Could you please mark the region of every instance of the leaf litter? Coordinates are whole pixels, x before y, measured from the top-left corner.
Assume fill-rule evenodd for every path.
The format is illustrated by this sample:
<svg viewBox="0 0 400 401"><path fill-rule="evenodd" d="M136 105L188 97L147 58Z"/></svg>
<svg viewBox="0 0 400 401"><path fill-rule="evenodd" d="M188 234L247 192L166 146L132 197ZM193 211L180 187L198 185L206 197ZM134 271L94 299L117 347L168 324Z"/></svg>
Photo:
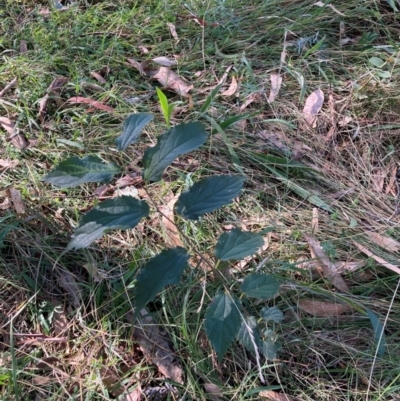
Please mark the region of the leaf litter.
<svg viewBox="0 0 400 401"><path fill-rule="evenodd" d="M139 323L134 327L134 337L144 355L157 367L159 371L165 378L170 379L178 383L183 384L183 370L175 355L172 345L167 336L167 332L161 329L147 311L144 308L140 313Z"/></svg>
<svg viewBox="0 0 400 401"><path fill-rule="evenodd" d="M311 256L316 259L320 266L325 277L338 289L343 292L349 292L349 288L341 276L337 271L335 265L331 262L318 241L310 235L303 233L303 237L305 238L309 245Z"/></svg>
<svg viewBox="0 0 400 401"><path fill-rule="evenodd" d="M135 68L144 76L158 81L164 88L184 97L189 97L189 92L193 89L193 85L186 83L178 74L169 68L177 63L165 57L158 57L151 60L147 60L139 63L137 60L129 58L127 60L131 66ZM154 63L156 63L161 66L154 66Z"/></svg>
<svg viewBox="0 0 400 401"><path fill-rule="evenodd" d="M308 96L305 103L303 110L303 114L304 118L308 125L314 128L316 128L317 116L321 109L324 101L324 94L321 89L317 89Z"/></svg>
<svg viewBox="0 0 400 401"><path fill-rule="evenodd" d="M352 310L352 308L348 305L332 302L321 301L313 300L300 300L297 304L299 308L307 313L317 317L334 317L343 314Z"/></svg>

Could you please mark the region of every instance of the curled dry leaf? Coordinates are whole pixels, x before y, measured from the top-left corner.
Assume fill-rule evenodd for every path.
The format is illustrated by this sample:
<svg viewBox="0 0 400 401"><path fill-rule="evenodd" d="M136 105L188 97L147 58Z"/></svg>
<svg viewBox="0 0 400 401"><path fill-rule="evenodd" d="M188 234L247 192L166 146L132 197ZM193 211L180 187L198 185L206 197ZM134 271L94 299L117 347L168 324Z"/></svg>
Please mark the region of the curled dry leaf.
<svg viewBox="0 0 400 401"><path fill-rule="evenodd" d="M376 262L389 269L397 273L398 274L400 274L400 267L388 262L382 258L376 255L364 246L354 241L353 240L353 244L361 251L369 257L373 258Z"/></svg>
<svg viewBox="0 0 400 401"><path fill-rule="evenodd" d="M105 78L100 74L94 71L93 71L89 74L93 77L100 83L103 84L107 83L106 82Z"/></svg>
<svg viewBox="0 0 400 401"><path fill-rule="evenodd" d="M212 383L204 383L204 385L203 385L205 390L209 396L211 400L215 401L219 401L223 399L223 394L219 387L216 385Z"/></svg>
<svg viewBox="0 0 400 401"><path fill-rule="evenodd" d="M172 23L168 22L167 25L170 31L172 37L177 41L179 41L179 39L178 34L177 34L175 25Z"/></svg>
<svg viewBox="0 0 400 401"><path fill-rule="evenodd" d="M238 87L238 83L235 77L236 76L232 76L232 81L228 89L221 93L222 96L230 96L234 95L237 91Z"/></svg>
<svg viewBox="0 0 400 401"><path fill-rule="evenodd" d="M167 337L167 333L162 333L161 329L154 321L145 309L140 312L141 318L141 324L135 327L134 332L134 336L142 352L158 369L162 375L169 379L171 379L178 383L183 383L183 370L176 358L170 342Z"/></svg>
<svg viewBox="0 0 400 401"><path fill-rule="evenodd" d="M28 50L27 42L25 40L21 40L20 43L20 53L22 54L27 52Z"/></svg>
<svg viewBox="0 0 400 401"><path fill-rule="evenodd" d="M279 74L273 73L270 76L271 85L270 92L268 100L269 103L275 102L274 101L278 95L282 82L282 78Z"/></svg>
<svg viewBox="0 0 400 401"><path fill-rule="evenodd" d="M170 70L170 68L161 66L159 70L153 77L153 78L158 80L160 84L164 86L165 88L173 91L179 95L185 97L189 97L189 92L193 89L193 85L189 85L178 76L174 71Z"/></svg>
<svg viewBox="0 0 400 401"><path fill-rule="evenodd" d="M60 77L56 77L49 86L46 91L46 95L39 100L39 115L40 119L43 123L44 120L45 114L47 108L47 104L50 98L50 95L55 93L63 87L64 87L69 80L69 78L61 76Z"/></svg>
<svg viewBox="0 0 400 401"><path fill-rule="evenodd" d="M319 1L313 4L316 6L323 7L327 7L331 8L334 12L341 16L346 17L346 15L339 11L334 5L330 4L325 4L321 1Z"/></svg>
<svg viewBox="0 0 400 401"><path fill-rule="evenodd" d="M287 395L283 393L279 393L271 390L260 391L259 396L262 397L264 399L271 401L296 401L296 399L288 396Z"/></svg>
<svg viewBox="0 0 400 401"><path fill-rule="evenodd" d="M15 189L11 188L9 189L8 190L9 196L14 206L15 211L19 214L24 214L25 212L25 205L22 198L20 191L19 191Z"/></svg>
<svg viewBox="0 0 400 401"><path fill-rule="evenodd" d="M390 237L384 236L376 232L369 231L365 231L365 232L372 241L379 246L391 252L399 252L400 250L400 243L394 239Z"/></svg>
<svg viewBox="0 0 400 401"><path fill-rule="evenodd" d="M6 197L1 203L0 201L0 210L6 210L10 208L11 208L11 202L10 198ZM2 198L1 194L0 197L1 198Z"/></svg>
<svg viewBox="0 0 400 401"><path fill-rule="evenodd" d="M19 163L19 161L17 160L13 161L0 159L0 170L3 169L12 169L16 167Z"/></svg>
<svg viewBox="0 0 400 401"><path fill-rule="evenodd" d="M298 303L298 307L305 312L314 316L321 317L332 317L337 316L352 310L351 306L338 303L321 301L311 300L300 300Z"/></svg>
<svg viewBox="0 0 400 401"><path fill-rule="evenodd" d="M328 258L319 242L314 238L303 232L303 236L309 244L311 254L313 258L317 259L319 263L325 277L339 290L344 292L348 292L349 288L341 276L337 271L334 264L330 262L329 258Z"/></svg>
<svg viewBox="0 0 400 401"><path fill-rule="evenodd" d="M247 96L243 104L241 105L240 110L241 111L242 111L248 106L255 101L259 99L260 95L260 93L256 92L257 93L253 93Z"/></svg>
<svg viewBox="0 0 400 401"><path fill-rule="evenodd" d="M170 90L184 97L190 97L189 92L193 89L193 85L188 84L180 77L173 71L171 70L169 66L163 66L154 68L154 60L147 60L140 63L134 59L126 59L132 67L136 68L142 75L157 80L165 89ZM173 62L165 57L161 57L157 59L159 62L168 63L166 60L169 60L169 64Z"/></svg>
<svg viewBox="0 0 400 401"><path fill-rule="evenodd" d="M171 198L167 204L161 207L162 217L162 225L165 229L166 233L166 242L169 246L173 247L177 247L179 246L183 247L183 244L180 238L178 230L174 221L174 206L179 196L175 196L171 193L167 198Z"/></svg>
<svg viewBox="0 0 400 401"><path fill-rule="evenodd" d="M79 97L73 97L68 100L69 103L80 103L87 104L91 106L95 109L97 109L109 112L114 112L113 108L103 103L89 98Z"/></svg>
<svg viewBox="0 0 400 401"><path fill-rule="evenodd" d="M366 263L365 260L356 260L358 261L335 262L334 264L337 271L339 273L354 272L365 266Z"/></svg>
<svg viewBox="0 0 400 401"><path fill-rule="evenodd" d="M318 208L313 208L312 211L312 220L311 225L313 234L316 234L318 230L319 224L319 215Z"/></svg>
<svg viewBox="0 0 400 401"><path fill-rule="evenodd" d="M0 125L11 135L13 135L14 131L15 123L8 118L6 117L0 117Z"/></svg>
<svg viewBox="0 0 400 401"><path fill-rule="evenodd" d="M162 56L160 57L153 58L153 61L157 64L162 66L169 67L176 65L176 61L172 60L171 61L168 57Z"/></svg>
<svg viewBox="0 0 400 401"><path fill-rule="evenodd" d="M315 127L316 125L317 116L321 109L324 101L324 94L321 89L317 89L307 97L303 111L303 115L306 121L311 127Z"/></svg>
<svg viewBox="0 0 400 401"><path fill-rule="evenodd" d="M0 97L1 97L6 94L9 90L16 86L17 82L17 79L15 78L7 84L0 92Z"/></svg>

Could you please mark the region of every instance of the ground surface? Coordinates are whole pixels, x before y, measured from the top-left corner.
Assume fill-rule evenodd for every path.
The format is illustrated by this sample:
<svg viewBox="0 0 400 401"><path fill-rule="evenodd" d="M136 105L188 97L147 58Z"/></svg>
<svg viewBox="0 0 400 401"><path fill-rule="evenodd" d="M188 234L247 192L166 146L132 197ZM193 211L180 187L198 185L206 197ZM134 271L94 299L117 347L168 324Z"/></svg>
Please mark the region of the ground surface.
<svg viewBox="0 0 400 401"><path fill-rule="evenodd" d="M392 1L317 2L297 1L187 1L80 1L68 6L51 1L1 0L0 5L0 400L136 400L140 399L209 400L399 400L400 387L398 269L400 245L398 168L400 123L399 2ZM129 287L136 270L165 247L182 244L210 259L218 235L233 228L265 233L265 245L254 258L226 267L226 282L240 281L257 268L272 275L282 283L279 295L267 303L284 311L284 321L269 326L281 347L275 359L262 362L263 383L254 356L236 343L219 362L203 331L205 304L221 284L207 267L193 260L179 285L168 288L148 306L153 318L133 327ZM127 188L141 198L150 197L168 215L170 200L199 178L222 173L239 173L248 176L244 191L233 203L193 224L175 217L176 232L155 212L133 230L111 232L87 248L62 255L81 216L97 203ZM178 159L166 170L163 181L145 189L140 177L142 154L166 128L154 87L162 84L134 63L165 56L177 63L172 67L189 91L164 90L171 102L178 102L171 124L199 120L205 124L212 137L202 149ZM98 191L98 184L85 184L73 189L61 190L40 180L62 158L93 154L122 166L125 184L115 180ZM138 112L154 112L154 120L144 131L142 142L122 152L115 152L115 140L127 115ZM167 371L144 338L149 331L167 350ZM200 111L218 83L223 83L205 114ZM242 115L237 122L222 130L217 123ZM259 300L246 306L255 310L264 304Z"/></svg>

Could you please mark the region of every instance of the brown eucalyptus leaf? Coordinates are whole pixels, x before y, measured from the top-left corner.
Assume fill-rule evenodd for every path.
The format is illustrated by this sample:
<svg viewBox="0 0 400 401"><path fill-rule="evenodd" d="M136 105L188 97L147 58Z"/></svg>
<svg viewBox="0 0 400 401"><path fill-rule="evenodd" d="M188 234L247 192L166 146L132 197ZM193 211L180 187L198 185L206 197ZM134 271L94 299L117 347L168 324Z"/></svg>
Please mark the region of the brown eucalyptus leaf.
<svg viewBox="0 0 400 401"><path fill-rule="evenodd" d="M172 37L177 41L179 41L179 39L178 34L177 34L175 25L172 23L168 22L167 25L170 31Z"/></svg>
<svg viewBox="0 0 400 401"><path fill-rule="evenodd" d="M221 93L222 96L233 96L237 91L238 87L238 83L235 77L236 76L232 76L232 80L230 85L228 89Z"/></svg>
<svg viewBox="0 0 400 401"><path fill-rule="evenodd" d="M377 245L391 252L399 252L400 250L400 242L399 242L392 238L387 236L382 235L376 232L369 231L365 231L365 232L372 241Z"/></svg>
<svg viewBox="0 0 400 401"><path fill-rule="evenodd" d="M264 399L271 401L296 401L296 399L288 396L283 393L279 393L271 390L260 391L259 396L262 397Z"/></svg>
<svg viewBox="0 0 400 401"><path fill-rule="evenodd" d="M19 161L17 160L12 161L10 160L6 160L0 159L0 169L12 169L16 167L19 163Z"/></svg>
<svg viewBox="0 0 400 401"><path fill-rule="evenodd" d="M321 301L313 300L300 300L298 303L298 307L305 312L314 316L321 317L332 317L337 316L352 310L351 306L338 303Z"/></svg>
<svg viewBox="0 0 400 401"><path fill-rule="evenodd" d="M282 82L282 78L279 74L273 73L270 76L271 85L270 92L268 100L269 103L273 103L278 95Z"/></svg>
<svg viewBox="0 0 400 401"><path fill-rule="evenodd" d="M374 253L364 246L354 241L353 242L353 243L358 249L369 257L373 258L376 262L389 269L397 273L398 274L400 274L400 267L391 263L388 262L382 258L374 254Z"/></svg>
<svg viewBox="0 0 400 401"><path fill-rule="evenodd" d="M7 93L11 88L15 87L17 83L17 79L15 78L7 84L0 92L0 97L1 97Z"/></svg>
<svg viewBox="0 0 400 401"><path fill-rule="evenodd" d="M166 242L168 246L175 247L179 247L177 246L183 247L183 244L180 238L179 232L175 223L174 222L174 206L178 199L178 196L174 196L171 192L170 196L167 195L166 197L171 198L166 205L164 205L160 208L162 213L162 218L161 222L166 232Z"/></svg>
<svg viewBox="0 0 400 401"><path fill-rule="evenodd" d="M156 74L154 74L153 79L156 79L163 87L176 93L184 97L189 97L189 92L193 89L193 85L188 84L180 77L173 71L168 67L161 66Z"/></svg>
<svg viewBox="0 0 400 401"><path fill-rule="evenodd" d="M220 388L216 385L212 383L204 383L204 385L203 385L205 390L211 399L211 400L216 401L221 401L223 398L223 394Z"/></svg>
<svg viewBox="0 0 400 401"><path fill-rule="evenodd" d="M19 214L24 214L25 212L25 205L21 195L20 191L17 190L13 188L10 188L9 190L8 188L9 196L14 206L14 208L18 215Z"/></svg>
<svg viewBox="0 0 400 401"><path fill-rule="evenodd" d="M349 288L341 276L337 271L334 264L328 258L319 242L316 239L305 233L303 233L303 237L305 238L309 245L311 254L313 258L317 259L325 277L338 289L343 292L349 292Z"/></svg>
<svg viewBox="0 0 400 401"><path fill-rule="evenodd" d="M143 353L158 369L162 375L169 379L171 379L178 383L183 383L183 370L172 348L172 344L167 335L148 313L144 308L140 313L141 317L139 325L135 326L134 333L134 337Z"/></svg>
<svg viewBox="0 0 400 401"><path fill-rule="evenodd" d="M306 100L305 105L303 109L303 115L306 121L311 127L315 127L316 125L317 116L321 109L324 101L324 94L321 89L317 89L308 96Z"/></svg>

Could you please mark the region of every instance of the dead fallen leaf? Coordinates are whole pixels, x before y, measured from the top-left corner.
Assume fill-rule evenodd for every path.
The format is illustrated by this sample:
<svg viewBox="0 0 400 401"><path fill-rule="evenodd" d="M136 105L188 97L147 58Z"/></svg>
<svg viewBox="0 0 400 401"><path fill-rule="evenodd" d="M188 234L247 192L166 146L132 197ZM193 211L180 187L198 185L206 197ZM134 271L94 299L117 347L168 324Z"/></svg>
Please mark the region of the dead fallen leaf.
<svg viewBox="0 0 400 401"><path fill-rule="evenodd" d="M223 394L219 387L216 385L212 383L204 383L204 387L211 400L215 401L219 401L223 399Z"/></svg>
<svg viewBox="0 0 400 401"><path fill-rule="evenodd" d="M17 83L17 79L15 78L7 84L0 92L0 97L1 97L7 93L11 88L15 87Z"/></svg>
<svg viewBox="0 0 400 401"><path fill-rule="evenodd" d="M334 265L338 273L342 274L343 273L350 272L354 272L365 266L366 263L365 260L359 260L355 261L349 261L335 262Z"/></svg>
<svg viewBox="0 0 400 401"><path fill-rule="evenodd" d="M382 258L376 255L364 246L354 241L353 242L353 243L358 249L369 257L373 258L374 260L383 266L397 273L398 274L400 274L400 267L392 264L386 261Z"/></svg>
<svg viewBox="0 0 400 401"><path fill-rule="evenodd" d="M11 135L13 135L14 131L15 123L8 118L6 117L0 117L0 125Z"/></svg>
<svg viewBox="0 0 400 401"><path fill-rule="evenodd" d="M8 190L9 196L14 206L15 211L19 214L24 214L25 212L25 205L22 198L20 191L19 191L15 189L11 188L9 189Z"/></svg>
<svg viewBox="0 0 400 401"><path fill-rule="evenodd" d="M40 119L43 123L45 115L45 113L47 108L47 104L50 98L50 95L55 93L64 86L66 85L66 84L69 80L69 78L61 76L59 76L54 79L46 90L46 95L39 100L39 115ZM57 101L55 97L53 97L53 100Z"/></svg>
<svg viewBox="0 0 400 401"><path fill-rule="evenodd" d="M25 40L21 40L20 43L20 53L22 54L27 52L28 50L27 42Z"/></svg>
<svg viewBox="0 0 400 401"><path fill-rule="evenodd" d="M273 73L270 76L271 85L270 92L268 100L269 103L273 103L278 95L282 82L282 78L279 74Z"/></svg>
<svg viewBox="0 0 400 401"><path fill-rule="evenodd" d="M347 125L354 120L353 119L353 118L349 116L345 116L343 117L338 121L338 125L342 127L346 126Z"/></svg>
<svg viewBox="0 0 400 401"><path fill-rule="evenodd" d="M75 279L73 274L65 270L60 270L58 274L58 282L59 286L65 290L69 297L71 303L76 309L80 307L82 298L81 290L78 285Z"/></svg>
<svg viewBox="0 0 400 401"><path fill-rule="evenodd" d="M165 67L161 66L157 73L152 78L159 80L157 81L167 89L171 90L180 95L184 97L189 97L189 92L193 89L193 85L189 85L180 77L173 71L169 67Z"/></svg>
<svg viewBox="0 0 400 401"><path fill-rule="evenodd" d="M298 303L298 307L302 310L314 316L323 317L333 317L350 311L353 309L348 305L338 303L321 301L311 300L300 300Z"/></svg>
<svg viewBox="0 0 400 401"><path fill-rule="evenodd" d="M266 391L261 391L259 394L260 397L265 398L268 400L273 401L296 401L296 399L288 396L283 393L279 393L271 390L264 390Z"/></svg>
<svg viewBox="0 0 400 401"><path fill-rule="evenodd" d="M140 51L144 54L148 54L150 52L149 49L144 46L139 46Z"/></svg>
<svg viewBox="0 0 400 401"><path fill-rule="evenodd" d="M325 4L321 1L319 1L313 4L320 7L327 7L331 8L334 12L341 16L346 17L346 15L339 11L334 5L330 4Z"/></svg>
<svg viewBox="0 0 400 401"><path fill-rule="evenodd" d="M124 395L120 400L121 401L141 401L142 390L139 387L128 394Z"/></svg>
<svg viewBox="0 0 400 401"><path fill-rule="evenodd" d="M19 163L18 159L13 161L0 159L0 169L12 169L16 167Z"/></svg>
<svg viewBox="0 0 400 401"><path fill-rule="evenodd" d="M161 222L163 227L165 228L166 234L166 242L168 246L175 247L179 247L177 246L183 247L183 244L180 238L178 230L174 222L174 206L177 200L178 200L178 196L175 196L171 193L165 196L170 199L166 205L164 205L160 208L162 213L162 218Z"/></svg>
<svg viewBox="0 0 400 401"><path fill-rule="evenodd" d="M399 252L400 250L400 243L394 239L393 238L382 235L376 232L369 231L365 231L365 232L372 241L379 246L391 252Z"/></svg>
<svg viewBox="0 0 400 401"><path fill-rule="evenodd" d="M231 69L232 69L233 65L229 65L226 69L224 73L216 85L210 88L209 86L208 90L212 89L211 90L215 88L216 86L224 84L224 83L226 80Z"/></svg>
<svg viewBox="0 0 400 401"><path fill-rule="evenodd" d="M80 84L80 86L86 90L89 90L95 92L104 92L104 88L101 86L95 83L91 82L81 81Z"/></svg>
<svg viewBox="0 0 400 401"><path fill-rule="evenodd" d="M311 223L312 233L315 234L318 232L319 222L319 215L318 208L313 208L312 211L312 221Z"/></svg>
<svg viewBox="0 0 400 401"><path fill-rule="evenodd" d="M373 175L372 173L371 175L372 187L378 193L383 193L383 189L386 177L387 177L391 169L387 168L376 168Z"/></svg>
<svg viewBox="0 0 400 401"><path fill-rule="evenodd" d="M92 76L99 82L103 84L105 84L107 82L102 75L94 71L93 71L89 74Z"/></svg>
<svg viewBox="0 0 400 401"><path fill-rule="evenodd" d="M134 336L143 354L155 365L156 365L161 374L165 376L166 378L174 380L175 382L183 384L183 370L176 358L170 342L167 337L167 332L163 333L161 328L156 323L144 308L140 313L141 317L139 326L135 326L134 332Z"/></svg>
<svg viewBox="0 0 400 401"><path fill-rule="evenodd" d="M161 57L157 57L152 59L156 64L166 67L170 67L175 65L177 64L176 61L172 60L171 61L168 57L162 56Z"/></svg>
<svg viewBox="0 0 400 401"><path fill-rule="evenodd" d="M179 41L179 39L178 34L177 34L175 25L172 23L168 22L167 25L170 31L172 37L177 41Z"/></svg>
<svg viewBox="0 0 400 401"><path fill-rule="evenodd" d="M238 83L235 77L236 76L232 76L232 81L228 89L221 93L222 96L230 96L234 95L237 91L238 87Z"/></svg>
<svg viewBox="0 0 400 401"><path fill-rule="evenodd" d="M324 94L321 89L317 89L308 96L306 100L305 105L303 109L303 115L307 123L312 127L316 127L317 116L322 107L324 100Z"/></svg>
<svg viewBox="0 0 400 401"><path fill-rule="evenodd" d="M104 385L112 395L117 396L123 394L123 388L121 383L121 379L115 372L113 368L105 366L103 366L100 370L100 374L102 381Z"/></svg>
<svg viewBox="0 0 400 401"><path fill-rule="evenodd" d="M68 329L68 320L67 315L64 309L64 306L59 302L53 299L52 304L55 306L52 321L52 325L55 337L56 336L57 337L61 336L65 336Z"/></svg>
<svg viewBox="0 0 400 401"><path fill-rule="evenodd" d="M240 110L241 111L242 111L248 106L255 101L259 99L260 95L260 93L258 92L254 93L253 93L247 96L243 104L241 105Z"/></svg>
<svg viewBox="0 0 400 401"><path fill-rule="evenodd" d="M396 183L397 179L397 172L398 168L396 164L393 161L393 165L392 163L389 168L390 172L390 176L389 181L385 190L385 194L389 194L390 192L393 196L397 196L397 187Z"/></svg>
<svg viewBox="0 0 400 401"><path fill-rule="evenodd" d="M336 288L343 292L349 292L349 288L339 273L337 272L334 264L330 262L329 258L328 258L319 242L314 238L303 232L303 236L309 244L311 254L313 258L317 259L320 265L324 275Z"/></svg>
<svg viewBox="0 0 400 401"><path fill-rule="evenodd" d="M69 99L68 98L68 102L73 104L80 103L87 104L91 106L95 109L97 109L109 112L114 112L113 108L103 103L89 98L79 97L73 97Z"/></svg>
<svg viewBox="0 0 400 401"><path fill-rule="evenodd" d="M11 208L12 204L10 199L8 197L4 199L3 202L0 203L0 210L6 210L10 208Z"/></svg>

